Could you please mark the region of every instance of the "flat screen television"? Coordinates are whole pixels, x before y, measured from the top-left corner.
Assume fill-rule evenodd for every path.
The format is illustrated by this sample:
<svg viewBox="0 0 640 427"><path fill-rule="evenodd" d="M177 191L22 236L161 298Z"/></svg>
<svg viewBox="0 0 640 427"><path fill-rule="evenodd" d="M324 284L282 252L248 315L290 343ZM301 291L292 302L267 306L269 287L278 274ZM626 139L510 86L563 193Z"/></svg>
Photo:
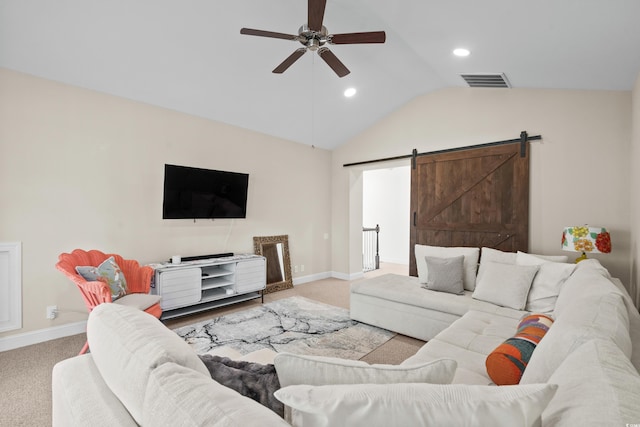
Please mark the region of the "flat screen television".
<svg viewBox="0 0 640 427"><path fill-rule="evenodd" d="M163 204L163 219L189 219L212 218L246 218L246 210L249 174L165 164Z"/></svg>

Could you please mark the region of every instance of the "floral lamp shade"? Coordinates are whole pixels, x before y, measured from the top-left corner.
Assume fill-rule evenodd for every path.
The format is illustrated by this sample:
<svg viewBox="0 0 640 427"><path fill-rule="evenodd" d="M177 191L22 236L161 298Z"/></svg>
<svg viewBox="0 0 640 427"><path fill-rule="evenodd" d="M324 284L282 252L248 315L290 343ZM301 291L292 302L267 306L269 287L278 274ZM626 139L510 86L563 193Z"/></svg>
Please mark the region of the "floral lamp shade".
<svg viewBox="0 0 640 427"><path fill-rule="evenodd" d="M612 249L610 235L606 229L602 227L591 227L586 225L582 226L565 227L563 232L562 241L562 249L567 251L580 252L583 254L575 260L577 262L587 258L586 253L610 253Z"/></svg>

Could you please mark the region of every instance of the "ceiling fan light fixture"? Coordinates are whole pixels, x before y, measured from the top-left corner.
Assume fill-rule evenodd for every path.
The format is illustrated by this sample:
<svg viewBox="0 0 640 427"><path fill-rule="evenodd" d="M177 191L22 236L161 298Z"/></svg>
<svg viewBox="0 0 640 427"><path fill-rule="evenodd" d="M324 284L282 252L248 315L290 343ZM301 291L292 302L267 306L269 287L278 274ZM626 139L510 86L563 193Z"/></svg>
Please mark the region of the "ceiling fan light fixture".
<svg viewBox="0 0 640 427"><path fill-rule="evenodd" d="M321 44L319 40L314 38L310 38L306 43L307 48L311 51L315 51L319 48Z"/></svg>
<svg viewBox="0 0 640 427"><path fill-rule="evenodd" d="M469 56L471 52L467 49L463 48L457 48L453 50L453 54L456 56L461 57L465 57Z"/></svg>
<svg viewBox="0 0 640 427"><path fill-rule="evenodd" d="M308 50L315 52L322 58L338 77L343 77L349 74L349 70L325 44L352 44L375 43L384 43L386 39L386 33L382 31L375 31L351 33L329 34L323 23L325 9L327 0L308 0L307 14L308 18L307 24L302 25L299 29L297 35L247 28L241 28L240 34L296 41L300 43L305 47L298 49L273 70L273 73L280 74L284 72Z"/></svg>
<svg viewBox="0 0 640 427"><path fill-rule="evenodd" d="M352 87L348 88L344 91L344 96L348 98L350 98L354 96L357 92L356 88Z"/></svg>

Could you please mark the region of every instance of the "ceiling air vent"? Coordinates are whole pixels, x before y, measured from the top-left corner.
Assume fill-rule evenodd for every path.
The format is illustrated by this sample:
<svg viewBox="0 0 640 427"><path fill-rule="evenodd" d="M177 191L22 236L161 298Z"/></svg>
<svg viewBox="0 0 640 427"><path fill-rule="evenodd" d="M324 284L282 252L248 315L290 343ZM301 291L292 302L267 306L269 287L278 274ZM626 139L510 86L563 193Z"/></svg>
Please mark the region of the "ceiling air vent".
<svg viewBox="0 0 640 427"><path fill-rule="evenodd" d="M494 88L510 88L511 86L508 81L504 73L494 74L496 73L485 73L481 74L461 74L461 76L467 83L471 87Z"/></svg>

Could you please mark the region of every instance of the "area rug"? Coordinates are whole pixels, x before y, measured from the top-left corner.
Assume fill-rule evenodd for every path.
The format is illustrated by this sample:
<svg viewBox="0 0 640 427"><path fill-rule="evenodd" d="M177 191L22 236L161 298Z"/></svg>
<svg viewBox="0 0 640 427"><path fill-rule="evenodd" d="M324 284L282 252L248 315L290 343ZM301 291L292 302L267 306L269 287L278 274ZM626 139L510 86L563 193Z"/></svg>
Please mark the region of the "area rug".
<svg viewBox="0 0 640 427"><path fill-rule="evenodd" d="M359 359L392 338L395 333L349 319L349 310L325 304L302 297L291 297L264 304L258 307L178 328L173 330L190 345L198 355L209 353L219 347L231 347L243 355L265 349L274 351L308 355L329 356L355 360Z"/></svg>

